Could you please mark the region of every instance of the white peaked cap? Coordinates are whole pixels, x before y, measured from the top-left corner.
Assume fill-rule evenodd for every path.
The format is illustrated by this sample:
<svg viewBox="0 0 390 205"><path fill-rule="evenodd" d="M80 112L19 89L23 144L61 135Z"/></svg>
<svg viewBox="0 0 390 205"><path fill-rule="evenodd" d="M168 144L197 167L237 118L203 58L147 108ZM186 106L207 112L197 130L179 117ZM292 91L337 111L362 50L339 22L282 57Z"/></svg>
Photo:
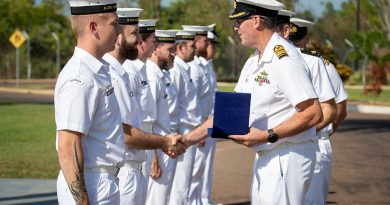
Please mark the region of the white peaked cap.
<svg viewBox="0 0 390 205"><path fill-rule="evenodd" d="M281 2L274 0L237 0L237 2L243 3L255 6L262 8L268 9L271 10L280 10L284 8L285 6Z"/></svg>
<svg viewBox="0 0 390 205"><path fill-rule="evenodd" d="M126 17L133 18L138 18L140 14L143 10L144 9L138 8L117 8L117 14L119 18L128 18Z"/></svg>
<svg viewBox="0 0 390 205"><path fill-rule="evenodd" d="M295 12L283 9L282 9L278 11L278 15L282 16L286 16L291 17L295 15L296 13Z"/></svg>
<svg viewBox="0 0 390 205"><path fill-rule="evenodd" d="M158 20L159 19L140 19L138 25L139 23L139 27L154 27L156 24Z"/></svg>
<svg viewBox="0 0 390 205"><path fill-rule="evenodd" d="M155 32L155 36L158 37L175 37L177 32L177 30L156 30Z"/></svg>
<svg viewBox="0 0 390 205"><path fill-rule="evenodd" d="M300 27L306 27L314 25L315 23L310 21L298 18L292 18L291 17L290 22Z"/></svg>
<svg viewBox="0 0 390 205"><path fill-rule="evenodd" d="M69 0L70 9L72 15L85 15L102 13L115 12L117 9L117 0L104 0L106 1L98 0Z"/></svg>

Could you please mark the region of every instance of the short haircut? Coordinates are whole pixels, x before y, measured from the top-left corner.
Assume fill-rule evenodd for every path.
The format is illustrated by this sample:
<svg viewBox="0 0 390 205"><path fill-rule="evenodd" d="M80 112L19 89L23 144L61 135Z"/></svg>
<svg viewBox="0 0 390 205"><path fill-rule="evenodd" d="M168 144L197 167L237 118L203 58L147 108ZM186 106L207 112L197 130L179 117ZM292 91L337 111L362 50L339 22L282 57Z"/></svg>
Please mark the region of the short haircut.
<svg viewBox="0 0 390 205"><path fill-rule="evenodd" d="M153 31L152 33L140 33L140 34L142 41L146 41L147 37L148 39L153 33L154 35Z"/></svg>
<svg viewBox="0 0 390 205"><path fill-rule="evenodd" d="M99 22L104 21L108 19L108 15L105 13L98 13L100 14L81 15L73 15L70 17L71 25L72 28L76 36L77 37L78 37L82 36L87 25L86 24L91 20L93 20Z"/></svg>
<svg viewBox="0 0 390 205"><path fill-rule="evenodd" d="M263 27L267 29L274 30L275 28L277 18L275 17L270 17L258 15L260 18L262 22Z"/></svg>

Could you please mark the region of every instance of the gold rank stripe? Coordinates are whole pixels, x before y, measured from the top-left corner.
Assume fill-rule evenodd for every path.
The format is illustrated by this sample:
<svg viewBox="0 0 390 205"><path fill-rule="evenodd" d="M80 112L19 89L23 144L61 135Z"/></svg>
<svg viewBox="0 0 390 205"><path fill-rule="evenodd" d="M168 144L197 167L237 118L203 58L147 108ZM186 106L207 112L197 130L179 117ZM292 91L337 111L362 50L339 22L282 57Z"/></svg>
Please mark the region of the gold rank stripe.
<svg viewBox="0 0 390 205"><path fill-rule="evenodd" d="M282 45L276 45L273 50L274 50L275 53L278 57L280 59L286 56L288 56L287 52L286 51Z"/></svg>
<svg viewBox="0 0 390 205"><path fill-rule="evenodd" d="M234 15L230 15L229 18L235 18L243 16L247 13L245 12L240 12Z"/></svg>

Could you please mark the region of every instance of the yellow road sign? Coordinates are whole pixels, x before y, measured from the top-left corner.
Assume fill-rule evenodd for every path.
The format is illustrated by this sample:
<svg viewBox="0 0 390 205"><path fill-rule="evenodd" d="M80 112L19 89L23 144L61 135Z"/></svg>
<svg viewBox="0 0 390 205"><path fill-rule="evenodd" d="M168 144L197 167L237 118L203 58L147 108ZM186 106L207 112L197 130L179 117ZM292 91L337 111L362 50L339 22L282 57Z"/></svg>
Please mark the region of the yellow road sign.
<svg viewBox="0 0 390 205"><path fill-rule="evenodd" d="M25 41L26 40L22 33L18 30L17 30L10 36L9 40L15 48L19 48Z"/></svg>

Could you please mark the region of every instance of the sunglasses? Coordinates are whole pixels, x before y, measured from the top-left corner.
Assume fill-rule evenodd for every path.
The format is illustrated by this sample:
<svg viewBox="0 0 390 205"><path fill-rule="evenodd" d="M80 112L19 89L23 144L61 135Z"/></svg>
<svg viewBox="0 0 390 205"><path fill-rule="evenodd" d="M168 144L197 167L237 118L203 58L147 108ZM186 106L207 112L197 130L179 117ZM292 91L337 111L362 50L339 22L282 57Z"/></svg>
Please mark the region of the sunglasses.
<svg viewBox="0 0 390 205"><path fill-rule="evenodd" d="M232 26L237 27L238 27L246 20L248 20L254 17L255 16L250 15L252 16L248 16L243 18L235 19L234 25Z"/></svg>

